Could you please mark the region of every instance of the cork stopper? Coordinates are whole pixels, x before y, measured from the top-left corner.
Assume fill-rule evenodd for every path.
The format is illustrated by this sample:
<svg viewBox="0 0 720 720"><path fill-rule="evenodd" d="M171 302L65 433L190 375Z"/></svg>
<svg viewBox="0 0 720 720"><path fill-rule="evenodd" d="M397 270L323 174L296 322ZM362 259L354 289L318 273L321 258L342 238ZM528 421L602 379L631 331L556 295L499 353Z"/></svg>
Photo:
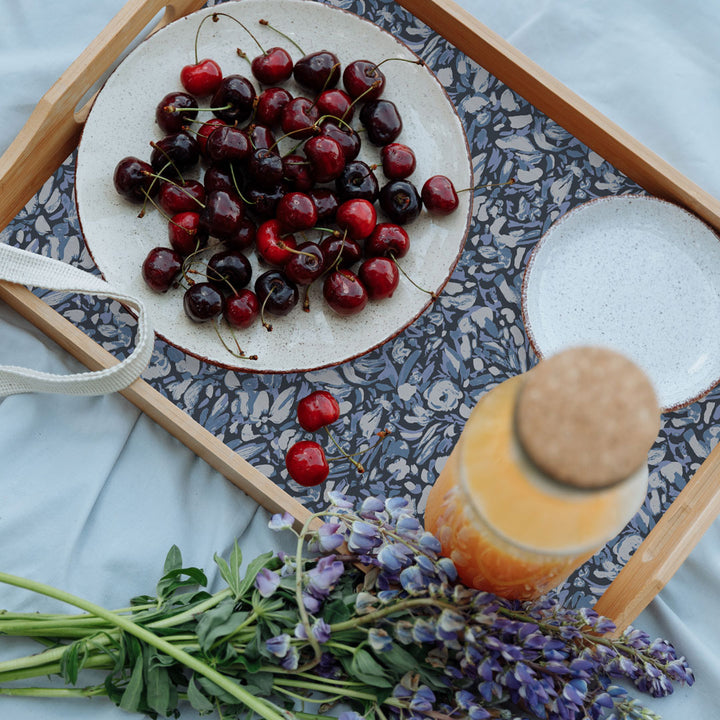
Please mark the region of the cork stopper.
<svg viewBox="0 0 720 720"><path fill-rule="evenodd" d="M564 351L541 362L527 374L527 378L519 394L516 409L516 430L519 442L532 461L546 474L561 482L580 488L602 488L623 480L647 462L647 454L657 436L660 426L660 411L654 390L648 378L640 368L622 355L608 349L592 347L579 347Z"/></svg>

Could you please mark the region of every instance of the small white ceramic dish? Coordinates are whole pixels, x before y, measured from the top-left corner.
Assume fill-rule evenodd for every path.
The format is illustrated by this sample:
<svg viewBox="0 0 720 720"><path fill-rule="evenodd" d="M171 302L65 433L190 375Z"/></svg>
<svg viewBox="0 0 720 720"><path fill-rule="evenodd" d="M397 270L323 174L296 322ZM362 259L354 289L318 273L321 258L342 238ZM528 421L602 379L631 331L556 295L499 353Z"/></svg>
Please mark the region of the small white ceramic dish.
<svg viewBox="0 0 720 720"><path fill-rule="evenodd" d="M539 357L550 356L568 347L587 344L603 345L619 350L643 368L654 384L661 407L665 410L677 409L701 397L720 380L720 239L708 226L683 208L649 196L615 196L591 201L567 213L547 231L536 246L528 262L523 283L522 306L527 334Z"/></svg>
<svg viewBox="0 0 720 720"><path fill-rule="evenodd" d="M270 334L259 324L236 335L246 354L257 354L258 361L239 360L221 344L211 324L194 324L183 313L181 290L159 295L148 289L141 277L141 265L150 248L168 244L166 219L151 208L143 219L137 217L138 209L115 193L112 178L114 167L125 155L150 159L150 142L163 136L154 121L155 105L169 92L182 89L179 80L180 68L194 61L195 33L203 17L215 10L235 16L256 34L263 47L284 46L296 61L303 55L283 38L258 22L262 17L294 39L306 53L324 49L334 51L343 65L359 57L378 61L391 57L417 58L390 34L354 14L305 0L244 0L209 8L172 23L136 48L110 77L97 98L85 126L78 152L76 190L79 217L89 251L106 279L122 291L141 299L149 310L156 333L183 350L220 365L260 372L302 371L336 364L360 355L384 343L414 321L429 306L430 296L414 288L403 276L392 299L369 303L360 316L339 318L322 300L320 287L312 287L310 313L297 309L283 318L272 318L274 329ZM396 103L404 122L400 141L416 149L417 167L410 179L420 188L425 179L435 174L447 174L459 189L474 185L466 135L454 108L437 78L424 66L391 61L382 66L387 78L385 97ZM460 206L454 214L440 219L425 212L407 228L411 241L411 250L399 263L418 285L437 292L444 286L462 251L470 220L471 192L460 193ZM238 47L253 57L258 48L237 22L222 17L216 22L205 22L199 37L198 57L214 57L226 74L239 73L251 79L248 61L237 56ZM360 158L369 163L379 162L379 150L364 141ZM286 86L295 95L306 93L291 81ZM252 252L253 280L261 272ZM381 169L377 171L379 182L385 182Z"/></svg>

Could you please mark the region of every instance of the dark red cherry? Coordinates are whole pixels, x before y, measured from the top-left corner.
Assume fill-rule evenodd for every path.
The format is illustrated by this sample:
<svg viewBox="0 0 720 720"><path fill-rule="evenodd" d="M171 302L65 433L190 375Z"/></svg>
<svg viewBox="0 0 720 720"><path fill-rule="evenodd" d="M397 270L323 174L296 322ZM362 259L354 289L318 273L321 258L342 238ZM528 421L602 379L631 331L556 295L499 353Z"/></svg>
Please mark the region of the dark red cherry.
<svg viewBox="0 0 720 720"><path fill-rule="evenodd" d="M163 247L156 247L149 252L142 265L142 277L150 289L159 293L164 293L174 284L182 267L182 257L172 249Z"/></svg>
<svg viewBox="0 0 720 720"><path fill-rule="evenodd" d="M203 282L192 285L185 293L183 299L183 304L186 315L193 321L199 323L206 322L213 319L221 314L223 305L223 296L212 284Z"/></svg>
<svg viewBox="0 0 720 720"><path fill-rule="evenodd" d="M336 192L341 202L355 198L363 198L373 203L377 198L379 191L379 185L373 170L364 162L356 160L346 164L341 174L335 181Z"/></svg>
<svg viewBox="0 0 720 720"><path fill-rule="evenodd" d="M353 100L347 93L340 89L336 88L325 90L318 96L316 103L321 116L329 116L340 119L348 123L352 120L354 112Z"/></svg>
<svg viewBox="0 0 720 720"><path fill-rule="evenodd" d="M319 444L313 441L298 441L291 446L286 454L285 465L291 478L304 487L311 487L321 484L329 475L329 466L322 448Z"/></svg>
<svg viewBox="0 0 720 720"><path fill-rule="evenodd" d="M308 432L314 432L333 423L338 420L340 413L340 408L338 402L330 392L319 390L321 391L315 391L299 400L297 406L296 412L298 421L301 427Z"/></svg>
<svg viewBox="0 0 720 720"><path fill-rule="evenodd" d="M216 164L225 164L246 161L249 157L253 148L250 138L245 130L232 126L224 125L216 128L209 136L206 145L206 156Z"/></svg>
<svg viewBox="0 0 720 720"><path fill-rule="evenodd" d="M358 273L359 278L367 290L368 295L371 300L385 299L392 296L399 283L399 271L395 262L391 259L384 257L373 257L364 261L359 268Z"/></svg>
<svg viewBox="0 0 720 720"><path fill-rule="evenodd" d="M360 112L360 120L366 130L367 136L371 143L381 146L394 142L400 134L403 126L401 117L397 108L393 102L383 99L366 102Z"/></svg>
<svg viewBox="0 0 720 720"><path fill-rule="evenodd" d="M273 188L265 189L257 187L250 187L243 193L247 200L249 206L256 217L264 219L270 218L274 215L277 205L284 195L286 190L281 184Z"/></svg>
<svg viewBox="0 0 720 720"><path fill-rule="evenodd" d="M297 304L299 297L298 287L279 270L270 270L259 276L255 283L255 292L262 308L268 313L279 316L287 315Z"/></svg>
<svg viewBox="0 0 720 720"><path fill-rule="evenodd" d="M191 94L200 97L210 95L216 91L222 79L222 71L218 63L211 59L205 58L194 64L184 66L181 70L180 77L181 82L186 91Z"/></svg>
<svg viewBox="0 0 720 720"><path fill-rule="evenodd" d="M363 310L368 301L367 290L356 275L351 270L345 269L332 271L327 277L323 286L323 295L330 308L339 315L346 316L357 314Z"/></svg>
<svg viewBox="0 0 720 720"><path fill-rule="evenodd" d="M400 258L407 254L410 246L410 241L407 232L401 227L393 223L378 223L364 245L365 253L368 257L381 256Z"/></svg>
<svg viewBox="0 0 720 720"><path fill-rule="evenodd" d="M368 60L355 60L346 66L343 72L343 84L349 94L353 99L360 98L365 102L376 99L382 94L386 83L385 76L375 63Z"/></svg>
<svg viewBox="0 0 720 720"><path fill-rule="evenodd" d="M293 70L293 62L288 52L283 47L273 47L251 61L251 70L256 79L261 83L265 85L279 85L291 77Z"/></svg>
<svg viewBox="0 0 720 720"><path fill-rule="evenodd" d="M289 135L294 139L302 139L307 138L314 134L315 130L315 124L320 116L317 107L309 98L297 97L289 101L283 109L281 117L281 127L284 134Z"/></svg>
<svg viewBox="0 0 720 720"><path fill-rule="evenodd" d="M255 123L248 128L251 144L254 149L270 149L274 147L276 142L273 132L270 128L262 124Z"/></svg>
<svg viewBox="0 0 720 720"><path fill-rule="evenodd" d="M229 124L241 123L249 118L253 112L256 95L255 88L248 79L240 75L229 75L223 79L213 95L211 102L214 115Z"/></svg>
<svg viewBox="0 0 720 720"><path fill-rule="evenodd" d="M317 244L310 242L306 242L297 246L296 251L285 264L283 269L287 277L298 285L303 286L309 285L321 275L325 268L324 256L322 251Z"/></svg>
<svg viewBox="0 0 720 720"><path fill-rule="evenodd" d="M255 186L261 189L271 189L278 186L281 182L283 178L283 164L281 156L275 152L265 148L252 151L248 165L248 174Z"/></svg>
<svg viewBox="0 0 720 720"><path fill-rule="evenodd" d="M361 141L357 132L353 129L344 125L340 125L331 119L326 119L320 125L320 135L329 137L338 142L343 152L346 162L350 162L358 156L361 145Z"/></svg>
<svg viewBox="0 0 720 720"><path fill-rule="evenodd" d="M361 240L369 236L375 227L377 218L376 210L373 204L367 200L363 199L352 199L342 203L338 208L336 215L336 222L340 229L346 231L348 236L356 240Z"/></svg>
<svg viewBox="0 0 720 720"><path fill-rule="evenodd" d="M336 216L337 210L340 204L336 194L331 189L319 187L309 189L307 193L315 205L318 213L318 222L333 221Z"/></svg>
<svg viewBox="0 0 720 720"><path fill-rule="evenodd" d="M296 62L293 71L294 78L302 86L317 92L331 88L336 86L341 76L339 60L335 54L326 50L322 50L306 55Z"/></svg>
<svg viewBox="0 0 720 720"><path fill-rule="evenodd" d="M405 179L415 170L416 164L416 157L412 149L405 145L400 143L391 143L382 147L381 152L381 159L383 172L388 179Z"/></svg>
<svg viewBox="0 0 720 720"><path fill-rule="evenodd" d="M173 92L166 95L157 105L155 114L156 120L161 130L165 133L176 133L189 127L198 114L198 104L195 98L187 93L179 92Z"/></svg>
<svg viewBox="0 0 720 720"><path fill-rule="evenodd" d="M429 212L440 215L447 215L455 211L459 204L459 199L452 181L444 175L436 175L426 180L421 191L421 196L423 203Z"/></svg>
<svg viewBox="0 0 720 720"><path fill-rule="evenodd" d="M258 99L255 117L258 123L271 127L280 126L283 108L292 100L292 95L285 88L277 87L270 87L263 90Z"/></svg>
<svg viewBox="0 0 720 720"><path fill-rule="evenodd" d="M272 218L261 223L257 230L256 239L256 250L261 259L273 266L282 267L292 256L291 250L295 248L297 244L293 236L283 230L279 220Z"/></svg>
<svg viewBox="0 0 720 720"><path fill-rule="evenodd" d="M201 227L199 212L193 211L185 211L172 216L168 223L168 232L170 245L179 254L184 257L189 255L207 244L208 236L207 231Z"/></svg>
<svg viewBox="0 0 720 720"><path fill-rule="evenodd" d="M213 254L208 261L206 272L208 281L224 294L235 294L249 283L252 275L252 270L250 262L244 254L238 251L226 250Z"/></svg>
<svg viewBox="0 0 720 720"><path fill-rule="evenodd" d="M337 263L338 268L349 268L362 258L362 249L358 242L346 236L339 236L331 235L326 237L321 241L320 246L325 259L325 266L329 267Z"/></svg>
<svg viewBox="0 0 720 720"><path fill-rule="evenodd" d="M236 194L237 192L229 166L215 165L211 165L205 172L203 179L204 186L207 194L217 190L221 190L229 193ZM235 172L235 180L241 180L239 173Z"/></svg>
<svg viewBox="0 0 720 720"><path fill-rule="evenodd" d="M276 216L284 230L292 232L307 230L315 226L317 222L318 216L317 210L311 198L307 195L300 192L294 191L286 194L279 202L276 209Z"/></svg>
<svg viewBox="0 0 720 720"><path fill-rule="evenodd" d="M135 157L126 157L119 162L114 170L113 181L116 191L125 198L134 202L142 202L146 200L148 194L153 197L158 191L159 183L152 178L155 172L150 164Z"/></svg>
<svg viewBox="0 0 720 720"><path fill-rule="evenodd" d="M258 299L254 292L248 289L244 289L235 294L225 298L223 306L223 315L228 324L235 329L246 329L252 326L257 320L259 316L260 310Z"/></svg>
<svg viewBox="0 0 720 720"><path fill-rule="evenodd" d="M244 217L244 210L242 202L235 194L219 190L208 194L205 206L201 213L201 226L207 231L210 236L223 240L232 237L240 225Z"/></svg>
<svg viewBox="0 0 720 720"><path fill-rule="evenodd" d="M310 167L310 172L316 181L322 183L331 181L340 176L345 166L345 157L341 147L336 140L326 136L318 135L307 140L304 146L304 152Z"/></svg>
<svg viewBox="0 0 720 720"><path fill-rule="evenodd" d="M226 123L218 118L211 118L200 125L196 130L196 138L199 144L202 157L207 157L206 153L207 141L208 138L217 127L226 125Z"/></svg>
<svg viewBox="0 0 720 720"><path fill-rule="evenodd" d="M199 212L204 204L206 197L205 187L199 180L188 179L183 183L178 183L167 181L162 181L158 197L158 202L161 208L169 215L173 215L182 212L190 211Z"/></svg>
<svg viewBox="0 0 720 720"><path fill-rule="evenodd" d="M309 164L307 160L304 156L297 154L283 155L283 162L284 180L288 182L294 190L302 192L311 189L315 182L311 174Z"/></svg>
<svg viewBox="0 0 720 720"><path fill-rule="evenodd" d="M223 240L228 248L242 251L252 247L255 241L257 229L256 223L248 217L244 217L240 222L234 233Z"/></svg>
<svg viewBox="0 0 720 720"><path fill-rule="evenodd" d="M168 135L152 144L153 149L151 155L150 162L155 172L167 178L178 178L180 174L195 167L199 161L200 153L200 147L198 141L186 132L179 132Z"/></svg>
<svg viewBox="0 0 720 720"><path fill-rule="evenodd" d="M381 208L392 222L401 225L408 224L417 218L422 208L422 199L415 186L409 180L394 180L386 184L380 191L379 202Z"/></svg>

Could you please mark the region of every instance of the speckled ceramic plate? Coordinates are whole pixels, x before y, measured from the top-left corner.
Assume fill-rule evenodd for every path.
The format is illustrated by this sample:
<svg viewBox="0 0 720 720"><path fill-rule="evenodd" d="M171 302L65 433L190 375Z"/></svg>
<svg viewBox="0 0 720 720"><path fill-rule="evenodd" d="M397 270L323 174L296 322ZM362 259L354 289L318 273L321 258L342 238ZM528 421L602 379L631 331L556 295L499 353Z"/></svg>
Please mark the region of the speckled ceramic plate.
<svg viewBox="0 0 720 720"><path fill-rule="evenodd" d="M140 220L136 208L114 191L112 177L115 164L128 155L150 159L150 141L162 137L153 117L157 103L170 91L180 90L179 73L182 66L193 61L196 29L209 8L174 22L137 47L113 73L98 96L85 127L78 152L76 190L79 217L89 251L106 279L119 289L141 299L149 309L156 332L181 349L218 364L252 371L281 372L312 369L336 364L358 356L387 341L415 320L429 306L429 295L417 290L404 276L392 299L370 303L360 315L342 319L324 304L319 286L311 289L310 313L298 308L283 318L273 318L273 331L269 333L259 324L235 335L246 353L258 355L258 361L239 360L222 345L211 324L195 324L184 316L181 289L160 296L147 288L141 277L141 265L150 248L168 243L166 220L152 209ZM296 61L302 54L282 37L257 22L262 17L294 39L306 53L328 48L337 54L343 66L354 59L416 58L409 49L383 30L353 14L306 0L245 0L223 4L218 10L234 15L255 32L263 47L284 46ZM382 66L387 78L385 97L395 102L403 118L403 131L398 140L416 149L417 167L410 179L420 188L427 176L447 174L459 189L472 185L472 169L465 133L454 109L438 80L426 67L392 61ZM438 292L444 286L460 255L469 225L471 205L470 193L460 193L460 206L454 214L440 219L425 212L407 228L411 241L411 250L399 263L418 285ZM204 24L199 39L199 56L217 59L226 75L237 72L251 78L248 63L235 52L239 46L251 56L256 46L236 22L224 18ZM379 162L379 150L364 141L360 158L369 163ZM294 94L306 94L291 81L286 86ZM251 251L255 278L260 271ZM379 182L385 182L381 170L377 171Z"/></svg>
<svg viewBox="0 0 720 720"><path fill-rule="evenodd" d="M696 400L720 380L720 239L708 226L682 208L656 198L641 196L621 196L593 200L567 213L542 236L528 262L523 285L523 315L530 340L539 357L548 356L573 345L592 344L613 347L639 364L653 381L662 408L675 409Z"/></svg>

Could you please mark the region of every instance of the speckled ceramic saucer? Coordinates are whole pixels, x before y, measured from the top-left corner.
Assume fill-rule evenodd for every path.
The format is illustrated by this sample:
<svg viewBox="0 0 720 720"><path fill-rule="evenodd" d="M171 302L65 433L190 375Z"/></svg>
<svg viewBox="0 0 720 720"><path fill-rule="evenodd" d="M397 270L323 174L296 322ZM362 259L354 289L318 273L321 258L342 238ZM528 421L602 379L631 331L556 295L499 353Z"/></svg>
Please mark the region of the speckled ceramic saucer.
<svg viewBox="0 0 720 720"><path fill-rule="evenodd" d="M712 388L720 378L720 239L706 224L679 206L648 196L620 196L593 200L567 213L544 234L530 257L524 277L522 301L526 330L539 357L552 355L565 348L585 344L608 346L623 353L643 368L653 382L661 407L668 411L690 403Z"/></svg>
<svg viewBox="0 0 720 720"><path fill-rule="evenodd" d="M206 360L229 367L265 372L306 370L336 364L358 356L384 343L414 321L429 306L430 296L416 289L404 276L392 299L369 303L361 315L342 319L324 304L319 286L310 289L310 313L297 308L289 316L273 319L274 330L269 333L259 324L236 335L245 352L259 356L256 362L238 359L223 346L211 325L193 323L183 315L181 290L160 295L148 290L141 277L141 265L150 248L168 244L166 219L152 209L140 220L136 208L115 193L112 180L114 166L126 155L149 159L151 141L162 137L154 120L155 106L169 91L180 90L179 73L183 65L193 62L196 29L211 7L170 24L135 49L114 72L98 96L85 127L78 152L76 190L79 217L89 251L106 279L119 289L144 301L157 333L171 343ZM257 20L264 18L294 39L306 53L327 48L336 53L343 65L354 59L417 58L403 44L371 23L351 13L304 0L247 0L222 4L221 11L235 16L255 32L263 47L284 46L296 61L302 55L296 48ZM425 67L401 62L383 64L387 82L384 96L396 103L404 121L400 141L416 149L417 167L411 178L419 188L433 174L448 174L458 189L472 186L472 169L465 133L453 106L436 77ZM399 263L419 286L437 291L443 287L459 258L470 221L471 193L460 193L460 206L454 214L440 219L425 213L407 229L411 238L411 250ZM251 78L248 62L235 52L241 47L252 57L257 47L237 23L224 18L204 24L199 38L199 56L218 60L225 74L239 73ZM364 141L360 158L369 163L379 162L379 150ZM286 85L293 94L305 94L292 81ZM260 272L253 253L254 278ZM377 179L385 182L381 169Z"/></svg>

